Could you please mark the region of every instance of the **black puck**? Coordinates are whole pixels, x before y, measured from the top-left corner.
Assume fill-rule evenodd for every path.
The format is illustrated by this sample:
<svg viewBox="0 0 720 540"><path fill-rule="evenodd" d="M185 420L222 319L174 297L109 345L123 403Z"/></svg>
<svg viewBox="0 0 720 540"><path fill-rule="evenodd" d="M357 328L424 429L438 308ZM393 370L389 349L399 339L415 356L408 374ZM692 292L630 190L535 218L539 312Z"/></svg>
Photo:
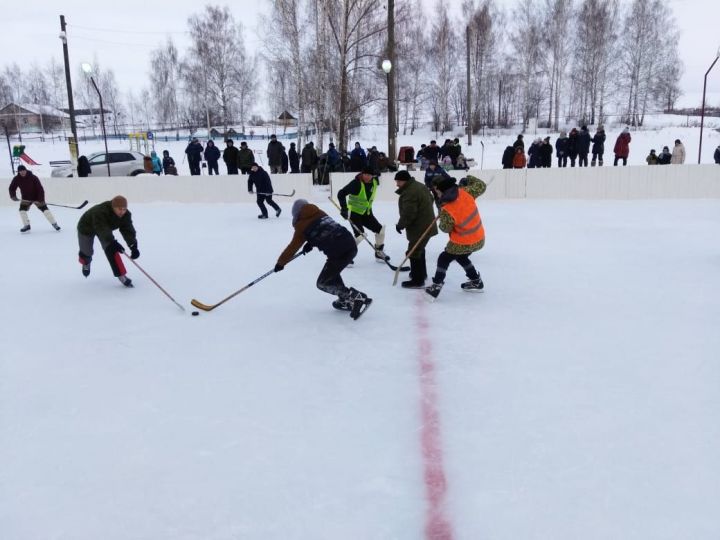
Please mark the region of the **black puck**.
<svg viewBox="0 0 720 540"><path fill-rule="evenodd" d="M199 314L199 312L197 311L193 311L192 314L192 316L198 316Z"/></svg>

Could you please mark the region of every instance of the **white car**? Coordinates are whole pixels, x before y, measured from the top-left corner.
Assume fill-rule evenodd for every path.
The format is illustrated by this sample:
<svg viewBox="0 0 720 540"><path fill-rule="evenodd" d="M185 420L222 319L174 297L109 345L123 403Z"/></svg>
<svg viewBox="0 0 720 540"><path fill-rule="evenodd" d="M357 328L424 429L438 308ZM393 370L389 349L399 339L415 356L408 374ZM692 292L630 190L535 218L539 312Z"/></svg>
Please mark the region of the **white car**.
<svg viewBox="0 0 720 540"><path fill-rule="evenodd" d="M144 168L144 154L133 151L111 151L107 154L110 158L110 170L111 176L135 176L146 172ZM96 152L87 156L91 169L90 177L108 177L108 170L105 152ZM52 170L51 177L73 177L71 165L63 165Z"/></svg>

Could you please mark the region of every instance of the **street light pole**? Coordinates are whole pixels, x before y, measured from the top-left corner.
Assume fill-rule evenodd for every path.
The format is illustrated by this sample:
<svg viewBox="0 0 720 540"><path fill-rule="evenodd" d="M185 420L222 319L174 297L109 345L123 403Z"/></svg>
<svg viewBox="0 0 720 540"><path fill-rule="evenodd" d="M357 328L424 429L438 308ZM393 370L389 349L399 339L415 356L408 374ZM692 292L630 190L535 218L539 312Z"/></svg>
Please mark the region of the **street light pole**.
<svg viewBox="0 0 720 540"><path fill-rule="evenodd" d="M110 167L110 158L107 143L107 139L104 116L104 107L101 93L96 83L92 74L92 66L88 63L83 63L82 66L83 71L88 75L93 86L99 97L101 121L101 125L105 149L105 158L108 175L109 178L111 176Z"/></svg>
<svg viewBox="0 0 720 540"><path fill-rule="evenodd" d="M76 123L72 88L67 41L66 24L64 15L60 15L61 31L59 37L62 40L67 94L68 94L68 110L70 117L70 125L73 139L70 143L70 148L71 158L73 162L73 167L76 167L77 159L79 152L78 145L77 128Z"/></svg>
<svg viewBox="0 0 720 540"><path fill-rule="evenodd" d="M2 122L2 126L3 126L7 142L8 149L11 166L12 171L14 176L15 174L14 162L12 152L9 135L8 128L6 124L6 122L3 118Z"/></svg>
<svg viewBox="0 0 720 540"><path fill-rule="evenodd" d="M470 65L471 67L470 42L471 31L469 25L467 25L466 30L466 80L467 122L467 145L472 146L472 128L471 95Z"/></svg>
<svg viewBox="0 0 720 540"><path fill-rule="evenodd" d="M383 61L382 67L387 76L388 94L388 156L394 164L397 157L396 152L395 104L395 72L397 68L395 63L394 12L394 0L388 0L387 6L388 14L388 33L387 60Z"/></svg>
<svg viewBox="0 0 720 540"><path fill-rule="evenodd" d="M706 91L707 79L708 75L714 66L720 58L720 49L719 47L716 56L714 60L705 74L704 79L703 96L702 100L701 117L700 137L699 141L698 160L698 164L701 164L702 146L703 131L704 125L705 105Z"/></svg>

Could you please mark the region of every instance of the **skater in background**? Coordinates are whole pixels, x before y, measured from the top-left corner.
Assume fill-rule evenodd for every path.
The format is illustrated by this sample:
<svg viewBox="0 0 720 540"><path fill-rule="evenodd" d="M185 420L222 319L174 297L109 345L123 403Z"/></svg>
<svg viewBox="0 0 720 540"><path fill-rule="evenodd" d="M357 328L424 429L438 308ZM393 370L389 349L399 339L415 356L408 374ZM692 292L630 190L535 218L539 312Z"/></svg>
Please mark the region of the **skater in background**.
<svg viewBox="0 0 720 540"><path fill-rule="evenodd" d="M164 150L163 153L162 167L165 175L173 175L177 176L177 171L174 159L170 155L168 150Z"/></svg>
<svg viewBox="0 0 720 540"><path fill-rule="evenodd" d="M82 274L86 277L90 276L92 258L94 253L94 238L98 238L112 270L114 276L126 287L133 287L131 279L127 277L121 254L126 251L113 235L113 230L119 230L131 252L131 259L137 259L140 255L138 248L136 233L132 221L131 213L127 209L127 199L123 196L119 195L110 200L93 206L82 215L77 226L79 250L79 261L82 266Z"/></svg>
<svg viewBox="0 0 720 540"><path fill-rule="evenodd" d="M262 213L257 217L260 219L268 219L268 212L264 202L267 202L276 212L276 217L280 217L281 209L272 199L273 188L270 177L266 171L256 163L251 164L248 180L248 192L253 194L253 185L257 191L257 197L256 202Z"/></svg>
<svg viewBox="0 0 720 540"><path fill-rule="evenodd" d="M631 141L631 135L627 126L617 138L614 148L614 152L615 156L614 161L614 166L618 165L619 160L623 160L623 166L627 166L627 160L629 156L629 145Z"/></svg>
<svg viewBox="0 0 720 540"><path fill-rule="evenodd" d="M467 176L466 185L462 187L457 186L454 179L449 180L445 179L439 181L435 186L442 205L439 217L439 227L444 232L449 233L449 241L444 250L438 257L437 267L433 280L433 284L425 290L432 298L437 298L444 284L446 273L451 262L456 261L461 265L469 281L462 284L461 289L469 291L481 291L484 286L480 275L469 258L470 254L481 249L484 245L485 233L481 218L475 199L484 193L487 185L481 180L472 176Z"/></svg>
<svg viewBox="0 0 720 540"><path fill-rule="evenodd" d="M355 302L367 302L367 295L353 288L349 288L344 284L341 273L354 258L357 253L357 246L352 234L344 227L336 222L316 206L303 199L297 199L292 206L292 222L294 234L290 242L280 255L274 268L275 272L283 271L284 267L301 248L304 253L309 253L315 246L328 258L317 279L316 286L322 291L338 297L332 304L335 309L351 311Z"/></svg>
<svg viewBox="0 0 720 540"><path fill-rule="evenodd" d="M410 256L410 279L401 283L402 288L424 288L427 277L426 255L425 249L431 237L438 234L438 228L434 223L430 230L421 240L422 236L435 219L433 197L426 187L414 179L407 170L400 170L395 175L398 198L399 219L395 227L397 232L401 234L404 229L408 243L406 254L414 247L416 247Z"/></svg>
<svg viewBox="0 0 720 540"><path fill-rule="evenodd" d="M366 227L375 234L375 257L379 263L390 259L384 252L385 226L379 223L372 210L372 206L376 196L379 184L379 179L367 165L351 182L338 191L337 196L341 209L341 214L344 219L349 219L354 226L355 241L358 245L362 240L362 234Z"/></svg>
<svg viewBox="0 0 720 540"><path fill-rule="evenodd" d="M219 168L218 163L221 156L220 150L215 145L213 140L209 140L206 145L204 152L204 158L207 163L208 171L209 175L219 175Z"/></svg>
<svg viewBox="0 0 720 540"><path fill-rule="evenodd" d="M17 166L17 174L12 180L9 186L9 195L12 200L20 202L19 209L20 216L23 226L20 230L21 233L29 232L31 228L28 213L30 206L34 204L43 214L56 231L60 231L60 227L57 223L52 213L45 203L45 198L44 189L39 179L23 165ZM20 189L21 199L17 199L17 190Z"/></svg>

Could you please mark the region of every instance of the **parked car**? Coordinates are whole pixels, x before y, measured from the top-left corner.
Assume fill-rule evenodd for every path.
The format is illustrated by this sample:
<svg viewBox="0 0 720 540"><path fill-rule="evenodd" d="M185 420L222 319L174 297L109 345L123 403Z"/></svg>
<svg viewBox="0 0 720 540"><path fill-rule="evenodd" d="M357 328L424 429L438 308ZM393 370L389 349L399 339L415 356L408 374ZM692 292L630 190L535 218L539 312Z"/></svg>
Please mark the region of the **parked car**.
<svg viewBox="0 0 720 540"><path fill-rule="evenodd" d="M132 151L111 151L107 154L110 158L110 170L111 176L135 176L145 172L143 159L144 157L143 153ZM87 156L91 169L89 176L96 177L104 177L108 176L106 156L106 152L96 152ZM52 170L51 177L73 177L71 165L63 165Z"/></svg>

